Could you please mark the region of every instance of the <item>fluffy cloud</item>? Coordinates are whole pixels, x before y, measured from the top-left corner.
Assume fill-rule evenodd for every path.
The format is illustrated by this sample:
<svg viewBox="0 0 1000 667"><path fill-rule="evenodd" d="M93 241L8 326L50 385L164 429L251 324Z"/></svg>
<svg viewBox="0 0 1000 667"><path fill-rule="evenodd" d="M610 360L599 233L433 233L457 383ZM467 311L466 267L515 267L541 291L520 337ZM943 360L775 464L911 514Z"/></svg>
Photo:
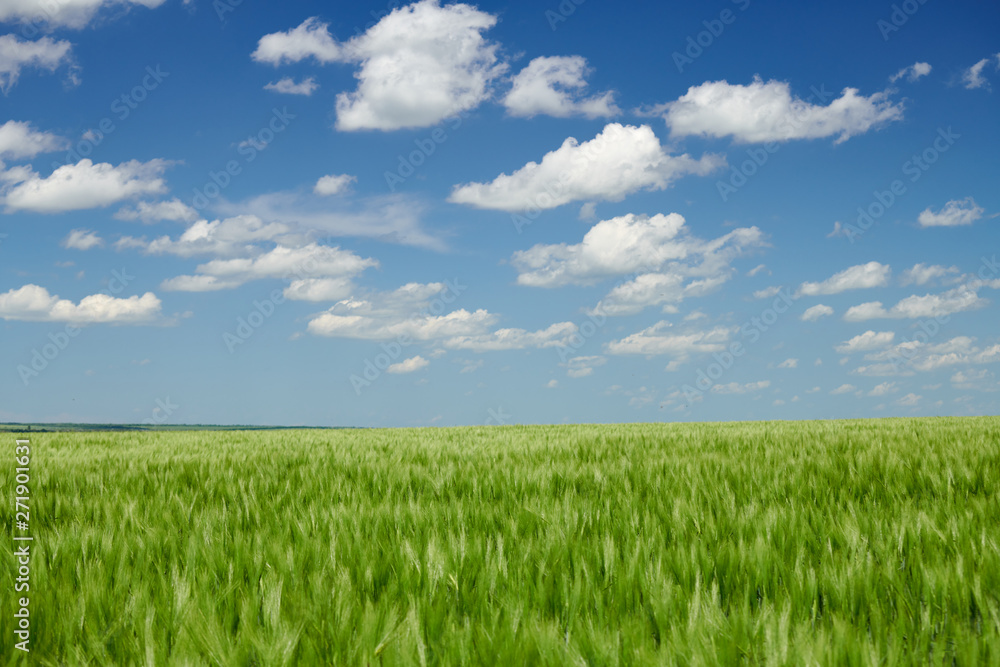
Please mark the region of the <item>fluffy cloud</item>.
<svg viewBox="0 0 1000 667"><path fill-rule="evenodd" d="M511 89L502 102L511 116L527 117L544 114L556 117L584 116L588 118L609 117L619 114L621 110L615 105L613 92L606 92L587 98L579 97L588 88L585 78L588 73L586 61L582 56L536 57L519 73L513 78Z"/></svg>
<svg viewBox="0 0 1000 667"><path fill-rule="evenodd" d="M6 0L0 4L0 21L11 21L34 22L41 18L51 27L62 27L74 29L81 29L91 21L102 7L110 7L130 9L134 4L151 9L159 7L166 0L60 0L54 2L50 0Z"/></svg>
<svg viewBox="0 0 1000 667"><path fill-rule="evenodd" d="M321 196L329 196L342 194L348 191L352 183L356 182L356 177L348 174L343 174L339 175L328 175L320 177L317 181L314 187L314 193Z"/></svg>
<svg viewBox="0 0 1000 667"><path fill-rule="evenodd" d="M869 330L864 333L856 336L835 347L836 351L841 354L847 354L878 349L886 347L892 343L895 337L895 332L877 332Z"/></svg>
<svg viewBox="0 0 1000 667"><path fill-rule="evenodd" d="M319 86L312 77L305 79L297 84L291 77L285 77L276 82L272 82L265 85L264 89L283 94L291 94L296 95L311 96Z"/></svg>
<svg viewBox="0 0 1000 667"><path fill-rule="evenodd" d="M414 372L422 369L428 366L430 362L422 357L418 355L398 363L390 365L386 370L388 373L397 374L405 374Z"/></svg>
<svg viewBox="0 0 1000 667"><path fill-rule="evenodd" d="M95 247L99 247L104 245L103 240L93 231L81 229L75 229L70 232L61 244L64 248L81 250L85 251Z"/></svg>
<svg viewBox="0 0 1000 667"><path fill-rule="evenodd" d="M725 81L708 82L689 88L688 92L677 100L658 107L654 112L662 112L674 138L694 135L720 137L732 136L735 141L745 143L758 143L837 136L836 144L889 122L901 119L903 114L902 104L889 101L887 92L876 93L868 97L860 96L857 89L845 88L839 97L826 106L816 105L792 96L788 83L772 80L765 83L757 76L750 85L732 85Z"/></svg>
<svg viewBox="0 0 1000 667"><path fill-rule="evenodd" d="M251 281L261 279L279 279L292 280L295 276L300 280L311 278L350 278L378 264L376 260L363 258L351 252L335 247L321 246L314 243L305 246L294 248L278 246L268 252L249 258L214 259L197 267L197 276L181 276L163 281L162 289L178 291L208 291L233 288Z"/></svg>
<svg viewBox="0 0 1000 667"><path fill-rule="evenodd" d="M922 399L922 395L917 395L913 393L909 393L896 401L897 405L906 407L909 406L914 406Z"/></svg>
<svg viewBox="0 0 1000 667"><path fill-rule="evenodd" d="M800 319L803 321L816 321L823 317L832 315L834 312L833 308L822 304L818 304L807 309L802 315Z"/></svg>
<svg viewBox="0 0 1000 667"><path fill-rule="evenodd" d="M958 336L942 343L933 344L917 340L904 341L886 349L871 352L865 355L865 360L875 363L857 368L851 373L872 376L891 376L912 375L914 371L921 372L929 372L956 365L980 365L1000 362L1000 343L984 348L975 345L975 339L963 336Z"/></svg>
<svg viewBox="0 0 1000 667"><path fill-rule="evenodd" d="M123 324L152 324L161 318L161 301L150 291L140 297L116 298L106 294L96 294L84 297L78 304L51 294L44 288L33 284L29 284L0 294L0 317L6 320L51 321L66 322L78 325L100 323Z"/></svg>
<svg viewBox="0 0 1000 667"><path fill-rule="evenodd" d="M129 221L138 220L146 224L150 224L162 221L195 222L199 216L198 211L175 197L171 200L151 202L144 201L138 202L134 208L125 207L116 212L113 217L116 219Z"/></svg>
<svg viewBox="0 0 1000 667"><path fill-rule="evenodd" d="M681 302L686 297L706 294L730 278L734 272L730 265L731 261L751 249L764 244L763 235L757 228L740 228L710 242L689 235L683 216L673 213L668 215L644 216L629 214L596 223L585 235L579 244L539 244L527 250L514 252L510 263L518 270L518 284L537 287L554 287L592 284L604 278L633 273L635 277L615 287L595 309L607 315L614 315L638 312L647 306Z"/></svg>
<svg viewBox="0 0 1000 667"><path fill-rule="evenodd" d="M872 389L867 395L870 397L878 397L897 392L898 388L895 382L883 382Z"/></svg>
<svg viewBox="0 0 1000 667"><path fill-rule="evenodd" d="M696 160L687 155L670 155L664 149L650 127L623 126L613 122L593 139L582 144L572 137L565 140L560 148L546 154L540 163L530 162L511 174L502 174L489 183L471 183L455 187L448 201L487 209L518 211L530 208L549 209L574 201L619 201L627 195L640 190L661 190L686 174L704 175L726 164L723 157L708 154Z"/></svg>
<svg viewBox="0 0 1000 667"><path fill-rule="evenodd" d="M545 329L532 332L521 329L500 329L488 334L470 335L461 335L450 338L442 342L442 346L453 349L464 349L478 352L530 348L547 348L567 345L574 334L578 331L578 327L570 322L560 322L552 325Z"/></svg>
<svg viewBox="0 0 1000 667"><path fill-rule="evenodd" d="M593 355L591 356L581 356L570 358L563 364L567 369L567 375L572 378L579 378L588 376L592 374L595 367L604 365L607 360L604 356Z"/></svg>
<svg viewBox="0 0 1000 667"><path fill-rule="evenodd" d="M257 61L276 65L312 58L321 63L339 61L359 64L357 90L337 95L337 128L345 131L371 129L387 130L431 126L448 117L476 107L490 96L490 83L506 71L506 65L498 62L497 46L484 38L483 33L495 25L497 17L465 4L454 4L443 7L435 0L424 0L394 10L366 32L340 44L330 34L327 25L312 17L293 30L263 36L252 56Z"/></svg>
<svg viewBox="0 0 1000 667"><path fill-rule="evenodd" d="M856 390L856 386L849 384L842 384L842 385L828 392L832 395L841 395L853 392Z"/></svg>
<svg viewBox="0 0 1000 667"><path fill-rule="evenodd" d="M926 265L922 263L918 263L911 268L903 272L899 283L903 286L914 284L917 285L924 285L936 279L950 275L959 273L958 267L946 267L939 265Z"/></svg>
<svg viewBox="0 0 1000 667"><path fill-rule="evenodd" d="M60 150L68 146L68 141L53 134L35 131L30 123L10 120L0 126L0 159L12 159L31 158L38 154Z"/></svg>
<svg viewBox="0 0 1000 667"><path fill-rule="evenodd" d="M900 319L933 318L981 308L988 304L987 300L978 296L977 292L965 285L939 294L927 294L922 296L912 295L903 299L887 311L881 302L868 302L851 307L844 315L845 321L863 321L871 319Z"/></svg>
<svg viewBox="0 0 1000 667"><path fill-rule="evenodd" d="M350 278L340 277L342 278L306 278L293 280L284 291L284 297L290 300L309 301L317 302L322 301L338 301L349 297L356 287Z"/></svg>
<svg viewBox="0 0 1000 667"><path fill-rule="evenodd" d="M257 243L263 241L279 241L291 231L290 227L282 223L265 223L255 216L245 215L213 221L199 220L190 225L176 240L164 235L150 241L125 236L115 243L117 249L140 248L147 254L169 254L184 257L206 254L229 256L236 255L251 255L258 252Z"/></svg>
<svg viewBox="0 0 1000 667"><path fill-rule="evenodd" d="M983 75L983 70L991 61L995 61L994 69L1000 69L1000 54L996 54L995 56L982 59L963 72L962 77L962 81L967 89L974 89L986 86L988 88L988 83Z"/></svg>
<svg viewBox="0 0 1000 667"><path fill-rule="evenodd" d="M904 68L900 70L890 78L890 82L894 82L906 76L908 81L913 82L930 73L932 69L930 64L923 62L917 62L912 65Z"/></svg>
<svg viewBox="0 0 1000 667"><path fill-rule="evenodd" d="M106 163L93 163L87 158L75 164L61 166L44 179L36 173L32 173L8 191L4 200L8 212L20 210L44 213L54 213L103 207L134 196L146 194L160 194L167 189L161 175L170 163L164 160L157 159L144 163L133 160L116 166Z"/></svg>
<svg viewBox="0 0 1000 667"><path fill-rule="evenodd" d="M616 341L609 342L606 347L608 353L617 355L628 354L640 354L650 356L669 355L674 362L682 363L694 356L723 351L731 336L731 330L724 327L717 327L707 331L695 331L687 333L670 333L671 324L665 321L661 321L648 328Z"/></svg>
<svg viewBox="0 0 1000 667"><path fill-rule="evenodd" d="M741 384L736 382L732 382L725 384L716 384L711 387L711 392L719 394L742 394L751 393L763 390L770 386L770 381L765 380L756 382Z"/></svg>
<svg viewBox="0 0 1000 667"><path fill-rule="evenodd" d="M805 296L830 295L840 293L849 290L887 286L891 270L889 266L873 261L866 264L853 266L838 273L823 282L805 282L799 287L798 294Z"/></svg>
<svg viewBox="0 0 1000 667"><path fill-rule="evenodd" d="M794 358L789 358L779 364L777 368L788 369L793 369L798 367L798 359Z"/></svg>
<svg viewBox="0 0 1000 667"><path fill-rule="evenodd" d="M919 214L918 221L921 227L944 226L954 226L969 225L983 216L984 209L976 205L972 197L959 200L950 200L940 212L935 212L929 207Z"/></svg>
<svg viewBox="0 0 1000 667"><path fill-rule="evenodd" d="M0 36L0 90L6 95L17 81L23 68L37 68L54 72L60 65L71 63L71 43L63 40L55 41L49 37L43 37L35 41L23 40L12 34ZM0 4L0 18L6 8L5 4Z"/></svg>

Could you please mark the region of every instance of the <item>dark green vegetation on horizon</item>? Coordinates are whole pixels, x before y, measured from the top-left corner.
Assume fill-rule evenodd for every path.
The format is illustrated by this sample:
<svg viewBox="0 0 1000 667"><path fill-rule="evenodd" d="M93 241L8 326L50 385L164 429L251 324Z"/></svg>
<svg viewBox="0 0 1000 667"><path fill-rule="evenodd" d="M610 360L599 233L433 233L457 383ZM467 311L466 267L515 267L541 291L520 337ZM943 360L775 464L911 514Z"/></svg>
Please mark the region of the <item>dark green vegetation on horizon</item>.
<svg viewBox="0 0 1000 667"><path fill-rule="evenodd" d="M496 427L487 428L189 432L31 433L32 664L395 665L729 665L1000 664L1000 417L852 421ZM0 473L3 525L13 525L14 434L4 434L9 446ZM7 586L0 623L2 664L22 664L13 647L13 591ZM9 528L0 548L4 577L15 571Z"/></svg>

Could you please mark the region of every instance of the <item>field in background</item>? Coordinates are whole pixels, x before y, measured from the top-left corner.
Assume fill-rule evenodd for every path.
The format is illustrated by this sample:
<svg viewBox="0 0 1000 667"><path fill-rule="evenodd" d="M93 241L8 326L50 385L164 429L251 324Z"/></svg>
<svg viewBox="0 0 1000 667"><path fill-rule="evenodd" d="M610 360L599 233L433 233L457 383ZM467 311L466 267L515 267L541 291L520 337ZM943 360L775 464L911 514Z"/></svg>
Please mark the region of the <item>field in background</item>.
<svg viewBox="0 0 1000 667"><path fill-rule="evenodd" d="M437 429L74 433L32 433L32 664L639 665L775 664L800 665L999 664L1000 656L1000 417L809 422L502 427ZM9 446L0 469L0 515L6 528L14 525L14 434L4 434ZM21 664L13 648L13 586L6 586L0 628L2 663ZM4 578L16 570L9 527L0 550Z"/></svg>

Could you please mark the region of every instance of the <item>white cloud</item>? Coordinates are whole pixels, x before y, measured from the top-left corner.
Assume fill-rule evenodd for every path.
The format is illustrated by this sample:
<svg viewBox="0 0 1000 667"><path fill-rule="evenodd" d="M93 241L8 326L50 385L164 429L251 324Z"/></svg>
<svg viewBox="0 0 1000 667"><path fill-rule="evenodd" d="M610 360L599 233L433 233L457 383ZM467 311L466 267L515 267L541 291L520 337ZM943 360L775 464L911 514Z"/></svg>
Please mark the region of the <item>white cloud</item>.
<svg viewBox="0 0 1000 667"><path fill-rule="evenodd" d="M39 132L33 129L30 123L10 120L0 126L0 159L10 159L31 158L38 154L56 151L65 148L69 142L65 139L56 135L44 132Z"/></svg>
<svg viewBox="0 0 1000 667"><path fill-rule="evenodd" d="M876 93L868 97L859 96L856 88L845 88L839 97L826 106L817 105L792 96L788 83L772 80L765 83L758 77L749 85L732 85L724 80L705 83L692 87L679 99L656 108L654 112L662 112L673 137L700 136L722 137L731 136L736 142L753 143L821 138L837 135L836 144L903 117L903 104L889 101L887 92Z"/></svg>
<svg viewBox="0 0 1000 667"><path fill-rule="evenodd" d="M896 401L898 405L906 407L909 406L914 406L922 399L922 395L917 395L913 393L909 393Z"/></svg>
<svg viewBox="0 0 1000 667"><path fill-rule="evenodd" d="M903 272L901 276L900 285L905 286L913 284L918 285L924 285L937 278L959 273L959 269L954 266L950 267L946 267L939 265L933 265L929 266L922 263L917 263L912 268Z"/></svg>
<svg viewBox="0 0 1000 667"><path fill-rule="evenodd" d="M988 83L983 76L983 70L992 60L996 60L995 68L1000 68L1000 54L997 54L990 58L985 58L979 61L962 73L962 80L967 89L974 89L986 86L988 88Z"/></svg>
<svg viewBox="0 0 1000 667"><path fill-rule="evenodd" d="M276 82L271 82L265 85L263 89L283 94L310 96L317 90L319 86L313 77L309 77L298 83L297 83L290 77L285 77Z"/></svg>
<svg viewBox="0 0 1000 667"><path fill-rule="evenodd" d="M838 273L823 282L803 282L798 291L799 295L811 296L836 294L849 290L887 286L891 270L889 266L873 261L866 264L853 266Z"/></svg>
<svg viewBox="0 0 1000 667"><path fill-rule="evenodd" d="M116 212L113 217L116 219L129 221L138 220L146 224L150 224L162 221L195 222L199 217L198 211L175 197L170 200L153 202L143 201L138 202L134 208L125 207Z"/></svg>
<svg viewBox="0 0 1000 667"><path fill-rule="evenodd" d="M353 293L355 286L351 278L344 277L340 278L308 278L293 280L284 291L284 297L290 300L309 301L317 302L322 301L339 301L347 298Z"/></svg>
<svg viewBox="0 0 1000 667"><path fill-rule="evenodd" d="M781 286L770 286L763 289L757 290L753 292L753 298L758 299L766 299L771 298L777 295L781 292L782 288Z"/></svg>
<svg viewBox="0 0 1000 667"><path fill-rule="evenodd" d="M54 71L61 65L71 63L71 44L67 40L55 41L49 37L43 37L35 41L23 40L12 34L0 36L0 90L6 95L17 82L22 69L33 68ZM0 17L4 16L4 4L0 4Z"/></svg>
<svg viewBox="0 0 1000 667"><path fill-rule="evenodd" d="M891 319L934 318L984 307L989 303L986 299L979 297L976 291L964 285L940 294L927 294L922 296L912 295L903 299L887 311L881 302L868 302L851 307L844 315L845 321L863 321L871 319Z"/></svg>
<svg viewBox="0 0 1000 667"><path fill-rule="evenodd" d="M895 333L890 331L882 332L877 332L869 330L864 333L856 336L834 348L839 354L848 354L879 349L890 346L895 338Z"/></svg>
<svg viewBox="0 0 1000 667"><path fill-rule="evenodd" d="M950 381L956 388L963 389L979 389L983 388L984 384L993 377L992 373L986 369L967 369L962 371L958 371L951 376Z"/></svg>
<svg viewBox="0 0 1000 667"><path fill-rule="evenodd" d="M793 358L789 358L779 364L778 368L788 369L792 369L797 368L799 359Z"/></svg>
<svg viewBox="0 0 1000 667"><path fill-rule="evenodd" d="M742 384L735 382L731 382L727 384L716 384L711 387L711 392L719 394L742 394L751 393L763 390L770 386L770 381L765 380L751 383Z"/></svg>
<svg viewBox="0 0 1000 667"><path fill-rule="evenodd" d="M803 321L815 321L825 316L829 316L834 313L834 309L828 306L822 304L818 304L807 309L802 315L800 319Z"/></svg>
<svg viewBox="0 0 1000 667"><path fill-rule="evenodd" d="M500 329L488 334L458 335L443 341L442 346L452 349L462 349L480 352L530 348L549 348L568 344L572 336L578 331L578 327L570 322L560 322L552 325L545 329L532 332L521 329Z"/></svg>
<svg viewBox="0 0 1000 667"><path fill-rule="evenodd" d="M870 397L878 397L897 392L898 388L895 382L883 382L872 389L867 395Z"/></svg>
<svg viewBox="0 0 1000 667"><path fill-rule="evenodd" d="M865 359L875 363L855 369L852 373L863 375L879 376L912 375L914 371L927 372L955 365L980 365L1000 362L1000 343L984 348L974 345L975 338L959 336L942 343L932 344L916 340L905 341L887 349L866 354Z"/></svg>
<svg viewBox="0 0 1000 667"><path fill-rule="evenodd" d="M827 233L826 238L834 238L842 236L847 238L851 238L851 230L850 226L845 226L839 221L835 221L833 230L828 235Z"/></svg>
<svg viewBox="0 0 1000 667"><path fill-rule="evenodd" d="M923 62L917 62L912 65L899 70L897 73L890 77L890 82L894 82L906 76L908 81L913 82L930 73L932 69L930 64Z"/></svg>
<svg viewBox="0 0 1000 667"><path fill-rule="evenodd" d="M513 78L511 89L502 102L511 116L527 117L542 114L558 117L581 115L589 118L610 117L622 112L614 103L613 92L606 92L587 98L579 97L587 88L586 77L588 70L585 58L578 56L536 57L519 73Z"/></svg>
<svg viewBox="0 0 1000 667"><path fill-rule="evenodd" d="M292 232L288 225L281 223L265 223L254 215L244 215L214 221L198 220L193 223L175 240L166 235L148 241L127 236L122 237L115 244L117 249L141 248L145 254L169 254L185 257L206 254L230 256L237 255L251 255L260 251L254 243L265 241L283 241Z"/></svg>
<svg viewBox="0 0 1000 667"><path fill-rule="evenodd" d="M828 392L832 395L840 395L850 393L856 391L856 386L849 384L842 384L842 385Z"/></svg>
<svg viewBox="0 0 1000 667"><path fill-rule="evenodd" d="M296 63L311 57L320 63L328 63L343 60L345 56L340 45L330 35L327 24L322 22L316 17L311 17L295 28L287 31L268 34L259 39L257 49L250 55L255 62L268 63L276 66L286 63Z"/></svg>
<svg viewBox="0 0 1000 667"><path fill-rule="evenodd" d="M767 268L765 264L760 264L755 267L745 274L749 277L753 277L762 272L766 271L769 276L772 273Z"/></svg>
<svg viewBox="0 0 1000 667"><path fill-rule="evenodd" d="M705 155L696 160L687 155L670 155L664 149L650 127L623 126L613 122L593 139L582 143L571 137L566 139L560 148L545 154L540 163L530 162L511 174L502 174L489 183L471 183L455 186L448 201L488 209L518 211L530 208L551 209L573 201L621 201L626 195L642 190L663 190L675 180L687 174L705 175L725 164L723 156Z"/></svg>
<svg viewBox="0 0 1000 667"><path fill-rule="evenodd" d="M672 326L669 322L661 321L652 326L619 340L607 343L606 347L608 354L640 354L649 356L668 355L676 362L683 363L695 355L700 355L723 351L731 336L731 330L724 327L718 327L705 331L695 331L688 333L669 333L668 329Z"/></svg>
<svg viewBox="0 0 1000 667"><path fill-rule="evenodd" d="M304 281L303 275L312 278L350 278L378 264L376 260L363 258L349 251L337 247L321 246L314 243L302 247L292 248L279 245L270 251L251 258L214 259L197 267L197 275L176 277L164 281L161 286L164 290L183 291L208 291L233 288L250 281L261 279L279 279L292 280L295 276ZM289 298L309 292L299 284L290 287Z"/></svg>
<svg viewBox="0 0 1000 667"><path fill-rule="evenodd" d="M466 4L439 5L437 0L423 1L395 9L364 33L340 44L329 34L328 25L312 17L293 30L265 35L252 55L254 60L276 65L313 58L320 63L341 62L357 63L359 69L355 74L358 84L356 91L340 93L336 98L337 128L346 131L370 129L389 130L431 126L448 117L476 107L491 96L491 83L506 71L506 65L498 62L497 45L486 40L482 34L495 25L498 18Z"/></svg>
<svg viewBox="0 0 1000 667"><path fill-rule="evenodd" d="M158 7L166 0L4 0L0 5L0 21L10 21L35 22L42 18L51 27L62 27L80 30L93 20L98 11L103 7L129 10L135 4L152 10Z"/></svg>
<svg viewBox="0 0 1000 667"><path fill-rule="evenodd" d="M552 379L546 384L546 388L554 388L558 387L558 380Z"/></svg>
<svg viewBox="0 0 1000 667"><path fill-rule="evenodd" d="M351 184L356 182L356 177L352 175L344 174L338 175L326 175L319 178L316 183L313 190L315 194L322 196L329 196L341 194L349 191Z"/></svg>
<svg viewBox="0 0 1000 667"><path fill-rule="evenodd" d="M8 211L23 210L42 213L54 213L103 207L134 196L146 194L159 194L167 190L161 175L170 163L164 160L156 159L144 163L133 160L116 166L106 163L93 163L87 158L75 164L61 166L44 178L33 172L7 192L4 202Z"/></svg>
<svg viewBox="0 0 1000 667"><path fill-rule="evenodd" d="M100 247L104 245L103 240L94 232L90 230L80 229L73 229L61 243L64 248L71 249L75 249L85 251L95 247Z"/></svg>
<svg viewBox="0 0 1000 667"><path fill-rule="evenodd" d="M919 214L918 222L921 227L944 226L954 226L969 225L982 217L985 210L977 205L971 196L960 200L950 200L940 212L935 212L929 207Z"/></svg>
<svg viewBox="0 0 1000 667"><path fill-rule="evenodd" d="M418 355L398 363L390 365L386 370L388 373L399 374L405 374L414 372L422 369L428 366L431 362Z"/></svg>
<svg viewBox="0 0 1000 667"><path fill-rule="evenodd" d="M572 378L579 378L588 376L592 374L595 367L604 365L607 361L605 357L598 355L580 356L568 359L566 363L560 365L567 367L567 375Z"/></svg>
<svg viewBox="0 0 1000 667"><path fill-rule="evenodd" d="M160 319L161 301L150 291L140 297L116 298L106 294L95 294L82 298L78 304L49 293L45 288L33 284L29 284L0 294L0 317L6 320L49 321L79 324L107 323L116 324L151 324Z"/></svg>

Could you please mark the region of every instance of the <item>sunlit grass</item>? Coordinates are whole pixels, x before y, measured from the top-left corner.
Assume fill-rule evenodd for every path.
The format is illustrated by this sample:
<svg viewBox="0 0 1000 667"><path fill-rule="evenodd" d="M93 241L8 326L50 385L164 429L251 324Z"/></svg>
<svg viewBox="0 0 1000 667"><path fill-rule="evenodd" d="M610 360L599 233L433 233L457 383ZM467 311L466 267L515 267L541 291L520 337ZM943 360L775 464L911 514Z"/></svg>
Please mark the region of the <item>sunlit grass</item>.
<svg viewBox="0 0 1000 667"><path fill-rule="evenodd" d="M516 427L403 430L32 434L32 664L324 664L683 665L1000 664L1000 418ZM13 524L13 462L0 467L3 525ZM10 586L0 625L6 664L20 663L13 646ZM4 573L15 571L10 539L0 549Z"/></svg>

